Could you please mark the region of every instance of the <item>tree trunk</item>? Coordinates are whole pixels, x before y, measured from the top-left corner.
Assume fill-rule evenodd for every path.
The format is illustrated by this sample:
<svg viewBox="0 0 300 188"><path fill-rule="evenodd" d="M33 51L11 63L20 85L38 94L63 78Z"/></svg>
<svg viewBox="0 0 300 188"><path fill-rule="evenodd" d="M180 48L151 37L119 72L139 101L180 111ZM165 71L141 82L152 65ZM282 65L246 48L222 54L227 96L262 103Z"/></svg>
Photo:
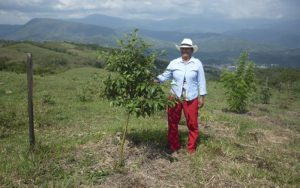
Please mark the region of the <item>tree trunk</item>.
<svg viewBox="0 0 300 188"><path fill-rule="evenodd" d="M123 133L123 134L120 147L120 155L119 164L117 165L122 166L126 165L125 164L124 157L124 148L125 140L128 128L130 114L128 111L127 118L125 126Z"/></svg>

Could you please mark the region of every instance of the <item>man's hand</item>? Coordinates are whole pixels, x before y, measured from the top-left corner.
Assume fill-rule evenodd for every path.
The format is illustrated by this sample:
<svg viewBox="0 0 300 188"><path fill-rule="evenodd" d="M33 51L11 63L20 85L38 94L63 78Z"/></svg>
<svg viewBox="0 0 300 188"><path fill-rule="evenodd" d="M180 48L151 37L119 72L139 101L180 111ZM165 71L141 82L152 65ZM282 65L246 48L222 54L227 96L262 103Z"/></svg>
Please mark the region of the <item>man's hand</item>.
<svg viewBox="0 0 300 188"><path fill-rule="evenodd" d="M200 96L198 99L198 107L199 109L203 107L204 105L204 96Z"/></svg>
<svg viewBox="0 0 300 188"><path fill-rule="evenodd" d="M160 83L160 81L158 79L154 78L153 81L155 83Z"/></svg>

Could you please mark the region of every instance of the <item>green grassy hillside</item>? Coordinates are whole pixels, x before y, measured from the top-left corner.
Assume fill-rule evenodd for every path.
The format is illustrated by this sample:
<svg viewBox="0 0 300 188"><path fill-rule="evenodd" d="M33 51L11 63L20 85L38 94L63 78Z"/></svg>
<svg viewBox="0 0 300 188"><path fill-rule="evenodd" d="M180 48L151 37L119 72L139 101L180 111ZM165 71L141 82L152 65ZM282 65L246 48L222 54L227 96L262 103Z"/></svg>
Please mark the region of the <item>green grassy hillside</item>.
<svg viewBox="0 0 300 188"><path fill-rule="evenodd" d="M98 51L106 50L98 46L92 45L77 44L66 42L40 42L42 43L34 42L12 42L2 41L0 44L0 70L5 70L17 72L25 72L26 62L26 53L31 52L33 55L34 69L35 73L53 73L62 71L73 67L88 66L101 66L101 60L97 59L98 55Z"/></svg>
<svg viewBox="0 0 300 188"><path fill-rule="evenodd" d="M37 147L34 153L28 152L26 75L0 71L0 153L0 187L31 187L35 186L54 187L77 187L84 186L121 187L260 187L300 187L299 175L300 171L299 159L300 153L300 111L300 95L285 88L280 91L272 90L273 96L270 104L266 105L253 102L249 108L249 112L245 114L238 114L227 112L224 91L220 83L215 81L208 81L208 95L206 99L204 108L200 110L200 138L198 143L199 147L195 155L188 155L183 148L177 156L168 156L162 151L166 148L167 140L167 124L165 111L158 113L153 118L131 118L125 153L126 165L121 171L113 168L118 156L118 145L123 124L125 123L125 111L120 108L110 106L108 102L101 97L102 81L109 73L102 69L89 67L75 68L57 74L41 76L34 75L34 107ZM6 46L5 50L14 52L21 62L24 51L18 52L19 45L25 45L39 52L46 48L23 44ZM180 138L184 147L187 140L187 129L183 119L180 124ZM84 56L72 56L74 61ZM47 49L51 54L62 53Z"/></svg>

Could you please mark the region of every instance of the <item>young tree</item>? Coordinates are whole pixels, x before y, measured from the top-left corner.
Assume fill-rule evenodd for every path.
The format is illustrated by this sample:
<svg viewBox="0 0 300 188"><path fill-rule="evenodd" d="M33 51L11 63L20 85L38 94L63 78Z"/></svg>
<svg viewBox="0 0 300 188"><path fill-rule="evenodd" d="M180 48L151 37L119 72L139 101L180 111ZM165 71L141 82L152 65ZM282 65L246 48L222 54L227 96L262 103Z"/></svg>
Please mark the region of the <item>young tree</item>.
<svg viewBox="0 0 300 188"><path fill-rule="evenodd" d="M119 165L124 165L123 155L124 151L124 144L129 122L130 114L139 117L151 116L157 111L165 109L167 105L173 105L172 101L168 100L161 86L153 82L155 66L154 62L156 58L156 53L150 52L149 49L150 45L148 44L138 36L138 30L136 29L131 33L127 34L124 39L118 40L118 47L105 55L107 69L116 73L116 75L112 76L110 75L104 82L105 86L104 95L110 100L112 105L124 107L127 113L127 117L121 142L120 149L120 156Z"/></svg>
<svg viewBox="0 0 300 188"><path fill-rule="evenodd" d="M249 60L248 53L246 52L242 52L237 63L235 71L231 72L227 70L223 70L221 76L221 83L222 81L226 90L225 92L230 110L239 113L245 112L248 104L250 95L254 93L255 90L256 92L256 82L254 70L254 64L253 62Z"/></svg>
<svg viewBox="0 0 300 188"><path fill-rule="evenodd" d="M263 104L269 104L271 96L272 96L270 88L268 82L268 78L267 76L265 83L261 88L261 100Z"/></svg>

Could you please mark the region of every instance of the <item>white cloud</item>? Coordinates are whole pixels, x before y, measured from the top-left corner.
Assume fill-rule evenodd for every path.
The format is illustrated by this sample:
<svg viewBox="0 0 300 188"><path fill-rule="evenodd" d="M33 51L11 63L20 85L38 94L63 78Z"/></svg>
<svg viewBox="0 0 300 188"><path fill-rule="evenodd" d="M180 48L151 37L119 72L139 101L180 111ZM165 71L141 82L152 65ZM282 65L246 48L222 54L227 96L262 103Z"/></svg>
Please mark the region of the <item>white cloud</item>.
<svg viewBox="0 0 300 188"><path fill-rule="evenodd" d="M34 17L54 17L52 18L65 17L67 18L84 16L97 13L126 18L142 18L153 19L176 18L185 16L200 15L203 17L226 18L232 19L247 18L299 18L298 10L300 7L300 2L296 0L261 0L257 1L241 0L149 0L145 1L137 0L56 0L9 0L0 0L0 10L2 11L1 15L6 15L5 18L1 16L0 21L2 23L6 22L17 23L23 22L27 19ZM13 15L17 12L20 16ZM12 15L11 18L7 15Z"/></svg>
<svg viewBox="0 0 300 188"><path fill-rule="evenodd" d="M23 23L28 21L31 18L29 17L25 14L21 12L15 11L8 11L0 10L0 23L3 24L23 24Z"/></svg>

